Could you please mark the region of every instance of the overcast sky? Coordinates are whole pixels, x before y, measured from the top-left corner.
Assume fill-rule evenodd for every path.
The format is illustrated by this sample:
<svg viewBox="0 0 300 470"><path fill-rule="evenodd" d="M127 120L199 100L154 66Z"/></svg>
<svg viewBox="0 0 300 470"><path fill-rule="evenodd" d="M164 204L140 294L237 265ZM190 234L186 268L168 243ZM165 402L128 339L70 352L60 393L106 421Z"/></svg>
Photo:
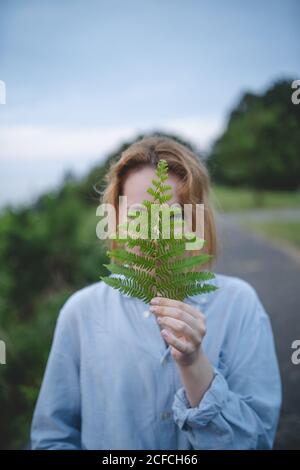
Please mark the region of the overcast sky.
<svg viewBox="0 0 300 470"><path fill-rule="evenodd" d="M276 79L284 77L300 78L300 2L296 0L211 1L189 0L109 0L0 0L0 79L6 83L6 104L0 106L0 204L23 201L59 182L65 169L72 169L78 173L82 173L126 138L135 136L137 132L159 129L175 131L192 140L201 149L207 149L224 127L227 114L245 90L261 92Z"/></svg>

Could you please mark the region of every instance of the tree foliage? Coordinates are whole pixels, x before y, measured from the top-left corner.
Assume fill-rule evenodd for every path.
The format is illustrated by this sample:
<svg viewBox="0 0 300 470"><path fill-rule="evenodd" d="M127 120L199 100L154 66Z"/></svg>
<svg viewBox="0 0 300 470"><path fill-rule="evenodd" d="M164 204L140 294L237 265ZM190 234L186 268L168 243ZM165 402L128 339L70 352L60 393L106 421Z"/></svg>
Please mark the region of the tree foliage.
<svg viewBox="0 0 300 470"><path fill-rule="evenodd" d="M292 81L283 80L276 83L262 95L247 93L243 96L236 108L232 111L229 117L227 128L223 134L215 143L212 149L208 164L215 181L224 184L236 186L242 186L259 189L297 190L300 186L300 105L293 104L291 99L292 91L291 85Z"/></svg>

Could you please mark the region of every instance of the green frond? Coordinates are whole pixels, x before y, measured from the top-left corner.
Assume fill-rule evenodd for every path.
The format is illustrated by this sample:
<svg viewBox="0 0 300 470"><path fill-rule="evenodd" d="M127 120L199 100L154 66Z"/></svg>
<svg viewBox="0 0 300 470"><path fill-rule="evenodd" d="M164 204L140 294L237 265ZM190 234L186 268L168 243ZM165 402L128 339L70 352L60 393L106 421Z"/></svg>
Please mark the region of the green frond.
<svg viewBox="0 0 300 470"><path fill-rule="evenodd" d="M143 205L150 211L151 211L151 207L152 205L151 201L150 201L146 199L147 200L143 200L142 205Z"/></svg>
<svg viewBox="0 0 300 470"><path fill-rule="evenodd" d="M154 200L157 200L160 194L159 191L152 190L154 189L150 187L150 188L147 189L148 195L149 193L152 197L153 195Z"/></svg>
<svg viewBox="0 0 300 470"><path fill-rule="evenodd" d="M171 194L167 195L162 195L159 199L160 203L162 204L171 200L173 196L174 195Z"/></svg>
<svg viewBox="0 0 300 470"><path fill-rule="evenodd" d="M190 270L194 267L208 263L212 256L206 254L184 257L187 242L194 241L186 236L183 217L179 221L175 216L182 213L182 209L178 207L174 208L169 207L168 203L173 197L172 186L166 183L168 176L168 163L162 159L157 163L156 174L157 178L152 179L152 186L147 189L148 194L153 197L153 201L145 199L142 203L146 210L146 219L138 218L138 214L126 224L118 227L125 229L127 236L122 239L120 229L116 239L125 248L119 248L106 252L113 262L104 266L111 272L111 276L104 276L100 278L110 286L129 296L133 296L149 303L152 298L158 294L168 298L183 300L190 296L214 291L217 287L207 282L215 278L214 274L208 271L194 272ZM165 221L169 222L169 231L163 230ZM151 227L151 216L156 218L154 227ZM159 205L159 210L152 211L154 205ZM181 238L176 238L179 232L175 230L180 228ZM134 248L138 248L138 254L129 250ZM197 240L196 235L192 237Z"/></svg>
<svg viewBox="0 0 300 470"><path fill-rule="evenodd" d="M182 301L188 297L200 294L206 294L214 291L218 288L216 286L209 284L190 284L186 285L182 284L181 286L173 286L165 288L163 284L160 289L160 293L166 297Z"/></svg>
<svg viewBox="0 0 300 470"><path fill-rule="evenodd" d="M161 185L161 182L159 180L153 179L152 178L152 183L155 187L159 189Z"/></svg>
<svg viewBox="0 0 300 470"><path fill-rule="evenodd" d="M174 243L173 246L167 245L163 246L160 251L160 253L157 257L156 259L160 261L166 261L174 257L180 256L184 254L185 249L185 245L184 243L180 243L178 244Z"/></svg>
<svg viewBox="0 0 300 470"><path fill-rule="evenodd" d="M150 257L155 255L158 251L158 246L152 241L154 240L134 239L128 239L127 244L128 248L133 248L138 247L146 256Z"/></svg>
<svg viewBox="0 0 300 470"><path fill-rule="evenodd" d="M149 288L155 284L155 280L154 277L138 268L130 268L110 263L112 264L104 265L111 273L115 274L119 274L135 282L138 287L142 288Z"/></svg>
<svg viewBox="0 0 300 470"><path fill-rule="evenodd" d="M195 272L177 273L172 275L170 280L170 273L165 273L161 274L160 272L156 271L157 276L161 277L162 281L167 280L169 285L176 287L180 287L182 285L194 284L195 285L200 282L203 282L211 280L215 277L213 273L206 271Z"/></svg>
<svg viewBox="0 0 300 470"><path fill-rule="evenodd" d="M185 269L190 268L195 266L199 266L206 263L211 259L211 255L205 254L200 255L187 257L183 259L177 260L172 263L170 263L168 267L172 273L178 272L182 272Z"/></svg>
<svg viewBox="0 0 300 470"><path fill-rule="evenodd" d="M120 249L116 249L114 250L106 252L108 256L117 260L124 263L130 263L132 264L140 267L147 270L151 270L155 268L156 264L154 259L143 256L138 255L134 253L129 252L125 250Z"/></svg>
<svg viewBox="0 0 300 470"><path fill-rule="evenodd" d="M130 296L138 298L142 300L148 304L155 294L155 292L151 290L147 289L142 289L133 282L132 280L128 279L117 278L109 276L105 277L104 276L99 278L107 284L112 287L119 290L120 292Z"/></svg>

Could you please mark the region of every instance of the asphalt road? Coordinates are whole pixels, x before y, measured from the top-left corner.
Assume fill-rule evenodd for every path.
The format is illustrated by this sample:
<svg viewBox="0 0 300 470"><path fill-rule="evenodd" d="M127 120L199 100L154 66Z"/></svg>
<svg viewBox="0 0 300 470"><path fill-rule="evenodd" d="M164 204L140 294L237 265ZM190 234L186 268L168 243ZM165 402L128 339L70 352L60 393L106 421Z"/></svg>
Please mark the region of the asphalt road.
<svg viewBox="0 0 300 470"><path fill-rule="evenodd" d="M237 276L247 280L256 289L265 308L270 317L273 329L280 368L283 387L283 402L281 416L274 448L281 449L300 449L300 365L294 365L291 360L292 349L291 344L296 339L300 340L300 256L295 252L273 245L268 241L249 233L238 225L238 217L222 215L218 216L217 223L221 245L221 251L216 268L216 272Z"/></svg>

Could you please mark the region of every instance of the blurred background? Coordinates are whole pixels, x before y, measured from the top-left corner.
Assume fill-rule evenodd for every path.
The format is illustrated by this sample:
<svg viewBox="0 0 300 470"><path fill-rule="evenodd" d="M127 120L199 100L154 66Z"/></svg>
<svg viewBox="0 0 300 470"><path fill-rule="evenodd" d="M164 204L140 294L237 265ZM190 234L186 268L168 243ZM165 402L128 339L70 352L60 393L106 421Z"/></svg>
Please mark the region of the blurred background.
<svg viewBox="0 0 300 470"><path fill-rule="evenodd" d="M296 0L211 1L191 0L102 1L64 0L2 0L0 4L0 78L6 86L6 104L0 104L0 339L6 343L6 364L0 364L0 448L26 448L33 409L41 382L59 309L72 292L99 279L104 272L105 250L95 233L98 197L108 165L128 145L142 136L157 133L171 136L189 145L208 164L213 184L212 198L219 228L220 252L215 271L243 277L256 288L271 319L282 376L284 400L275 446L280 449L300 448L300 367L291 362L292 342L300 337L299 309L300 305L300 104L292 103L292 82L300 78L300 3Z"/></svg>

